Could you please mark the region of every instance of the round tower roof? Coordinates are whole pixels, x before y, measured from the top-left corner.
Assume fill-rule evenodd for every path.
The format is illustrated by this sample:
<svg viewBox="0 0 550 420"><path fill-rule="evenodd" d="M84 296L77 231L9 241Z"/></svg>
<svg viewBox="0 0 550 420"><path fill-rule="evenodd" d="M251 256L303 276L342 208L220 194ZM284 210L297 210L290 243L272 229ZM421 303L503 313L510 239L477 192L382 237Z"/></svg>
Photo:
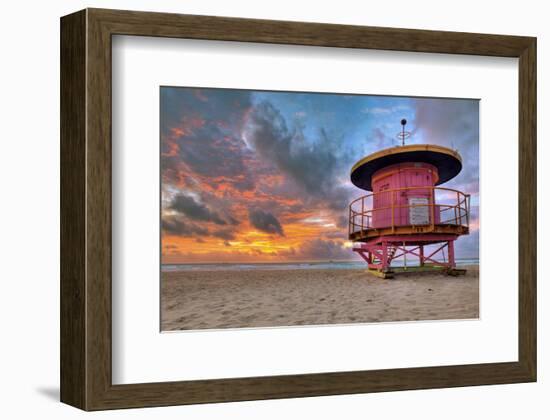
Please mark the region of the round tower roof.
<svg viewBox="0 0 550 420"><path fill-rule="evenodd" d="M419 144L399 146L381 150L365 157L360 160L352 167L350 176L353 184L360 188L368 191L372 191L372 187L371 183L373 174L380 169L393 164L412 162L418 162L427 163L433 165L438 169L439 179L436 185L444 183L455 177L462 170L462 160L460 154L456 151L439 145Z"/></svg>

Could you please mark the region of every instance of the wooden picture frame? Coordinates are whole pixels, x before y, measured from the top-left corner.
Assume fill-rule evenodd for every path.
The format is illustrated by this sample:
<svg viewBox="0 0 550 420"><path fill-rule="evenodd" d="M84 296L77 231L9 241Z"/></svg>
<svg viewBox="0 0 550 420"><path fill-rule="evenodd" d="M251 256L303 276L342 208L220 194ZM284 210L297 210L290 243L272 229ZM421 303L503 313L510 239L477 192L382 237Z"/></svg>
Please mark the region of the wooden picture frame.
<svg viewBox="0 0 550 420"><path fill-rule="evenodd" d="M96 9L87 9L61 18L61 401L85 410L93 410L344 394L526 382L536 381L536 38L528 37L275 21ZM519 218L521 222L519 232L519 361L512 362L260 377L116 385L112 385L111 326L111 65L111 39L116 34L129 35L386 50L454 54L463 54L519 58Z"/></svg>

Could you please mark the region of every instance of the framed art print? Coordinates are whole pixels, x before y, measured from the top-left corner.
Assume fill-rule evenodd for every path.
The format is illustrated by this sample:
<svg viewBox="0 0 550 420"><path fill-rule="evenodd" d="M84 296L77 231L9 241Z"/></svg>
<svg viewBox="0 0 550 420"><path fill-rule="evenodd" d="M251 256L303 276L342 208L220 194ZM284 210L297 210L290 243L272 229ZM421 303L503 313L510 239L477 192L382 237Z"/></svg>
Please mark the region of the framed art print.
<svg viewBox="0 0 550 420"><path fill-rule="evenodd" d="M479 263L479 100L422 98L162 86L160 90L161 152L160 174L161 186L161 331L266 327L444 319L479 319L478 267ZM444 282L437 276L426 276L426 271L458 277ZM407 131L405 115L417 128ZM440 145L453 142L455 150ZM362 188L376 193L361 195ZM365 267L374 275L365 277ZM390 283L376 278L394 278Z"/></svg>
<svg viewBox="0 0 550 420"><path fill-rule="evenodd" d="M522 37L88 9L61 19L61 172L61 401L89 411L93 410L536 381L536 119L536 39Z"/></svg>

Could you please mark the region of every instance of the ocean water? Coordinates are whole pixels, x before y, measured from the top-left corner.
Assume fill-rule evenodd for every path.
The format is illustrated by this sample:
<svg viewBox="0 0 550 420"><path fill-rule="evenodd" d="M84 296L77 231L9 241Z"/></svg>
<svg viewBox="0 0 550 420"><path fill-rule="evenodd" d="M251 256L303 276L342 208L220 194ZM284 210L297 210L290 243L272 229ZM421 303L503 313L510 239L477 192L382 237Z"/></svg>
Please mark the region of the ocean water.
<svg viewBox="0 0 550 420"><path fill-rule="evenodd" d="M314 269L365 269L367 265L362 261L342 261L340 262L329 261L325 262L304 262L282 263L213 263L191 264L162 264L162 272L197 271L231 271L254 270L291 270ZM456 266L475 265L479 265L479 259L456 259ZM417 261L408 262L408 266L412 266L419 265ZM395 266L402 265L402 261L397 260L394 264Z"/></svg>

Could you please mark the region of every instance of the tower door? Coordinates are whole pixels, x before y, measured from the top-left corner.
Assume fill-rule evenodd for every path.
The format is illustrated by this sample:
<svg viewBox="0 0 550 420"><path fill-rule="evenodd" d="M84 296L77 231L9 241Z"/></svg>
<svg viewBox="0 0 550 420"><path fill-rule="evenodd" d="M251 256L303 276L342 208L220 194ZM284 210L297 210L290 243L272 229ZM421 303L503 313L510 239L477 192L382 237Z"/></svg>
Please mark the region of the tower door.
<svg viewBox="0 0 550 420"><path fill-rule="evenodd" d="M391 226L391 205L392 207L391 196L392 192L388 191L391 185L389 181L384 183L380 184L374 194L373 207L372 223L373 227L378 228Z"/></svg>

